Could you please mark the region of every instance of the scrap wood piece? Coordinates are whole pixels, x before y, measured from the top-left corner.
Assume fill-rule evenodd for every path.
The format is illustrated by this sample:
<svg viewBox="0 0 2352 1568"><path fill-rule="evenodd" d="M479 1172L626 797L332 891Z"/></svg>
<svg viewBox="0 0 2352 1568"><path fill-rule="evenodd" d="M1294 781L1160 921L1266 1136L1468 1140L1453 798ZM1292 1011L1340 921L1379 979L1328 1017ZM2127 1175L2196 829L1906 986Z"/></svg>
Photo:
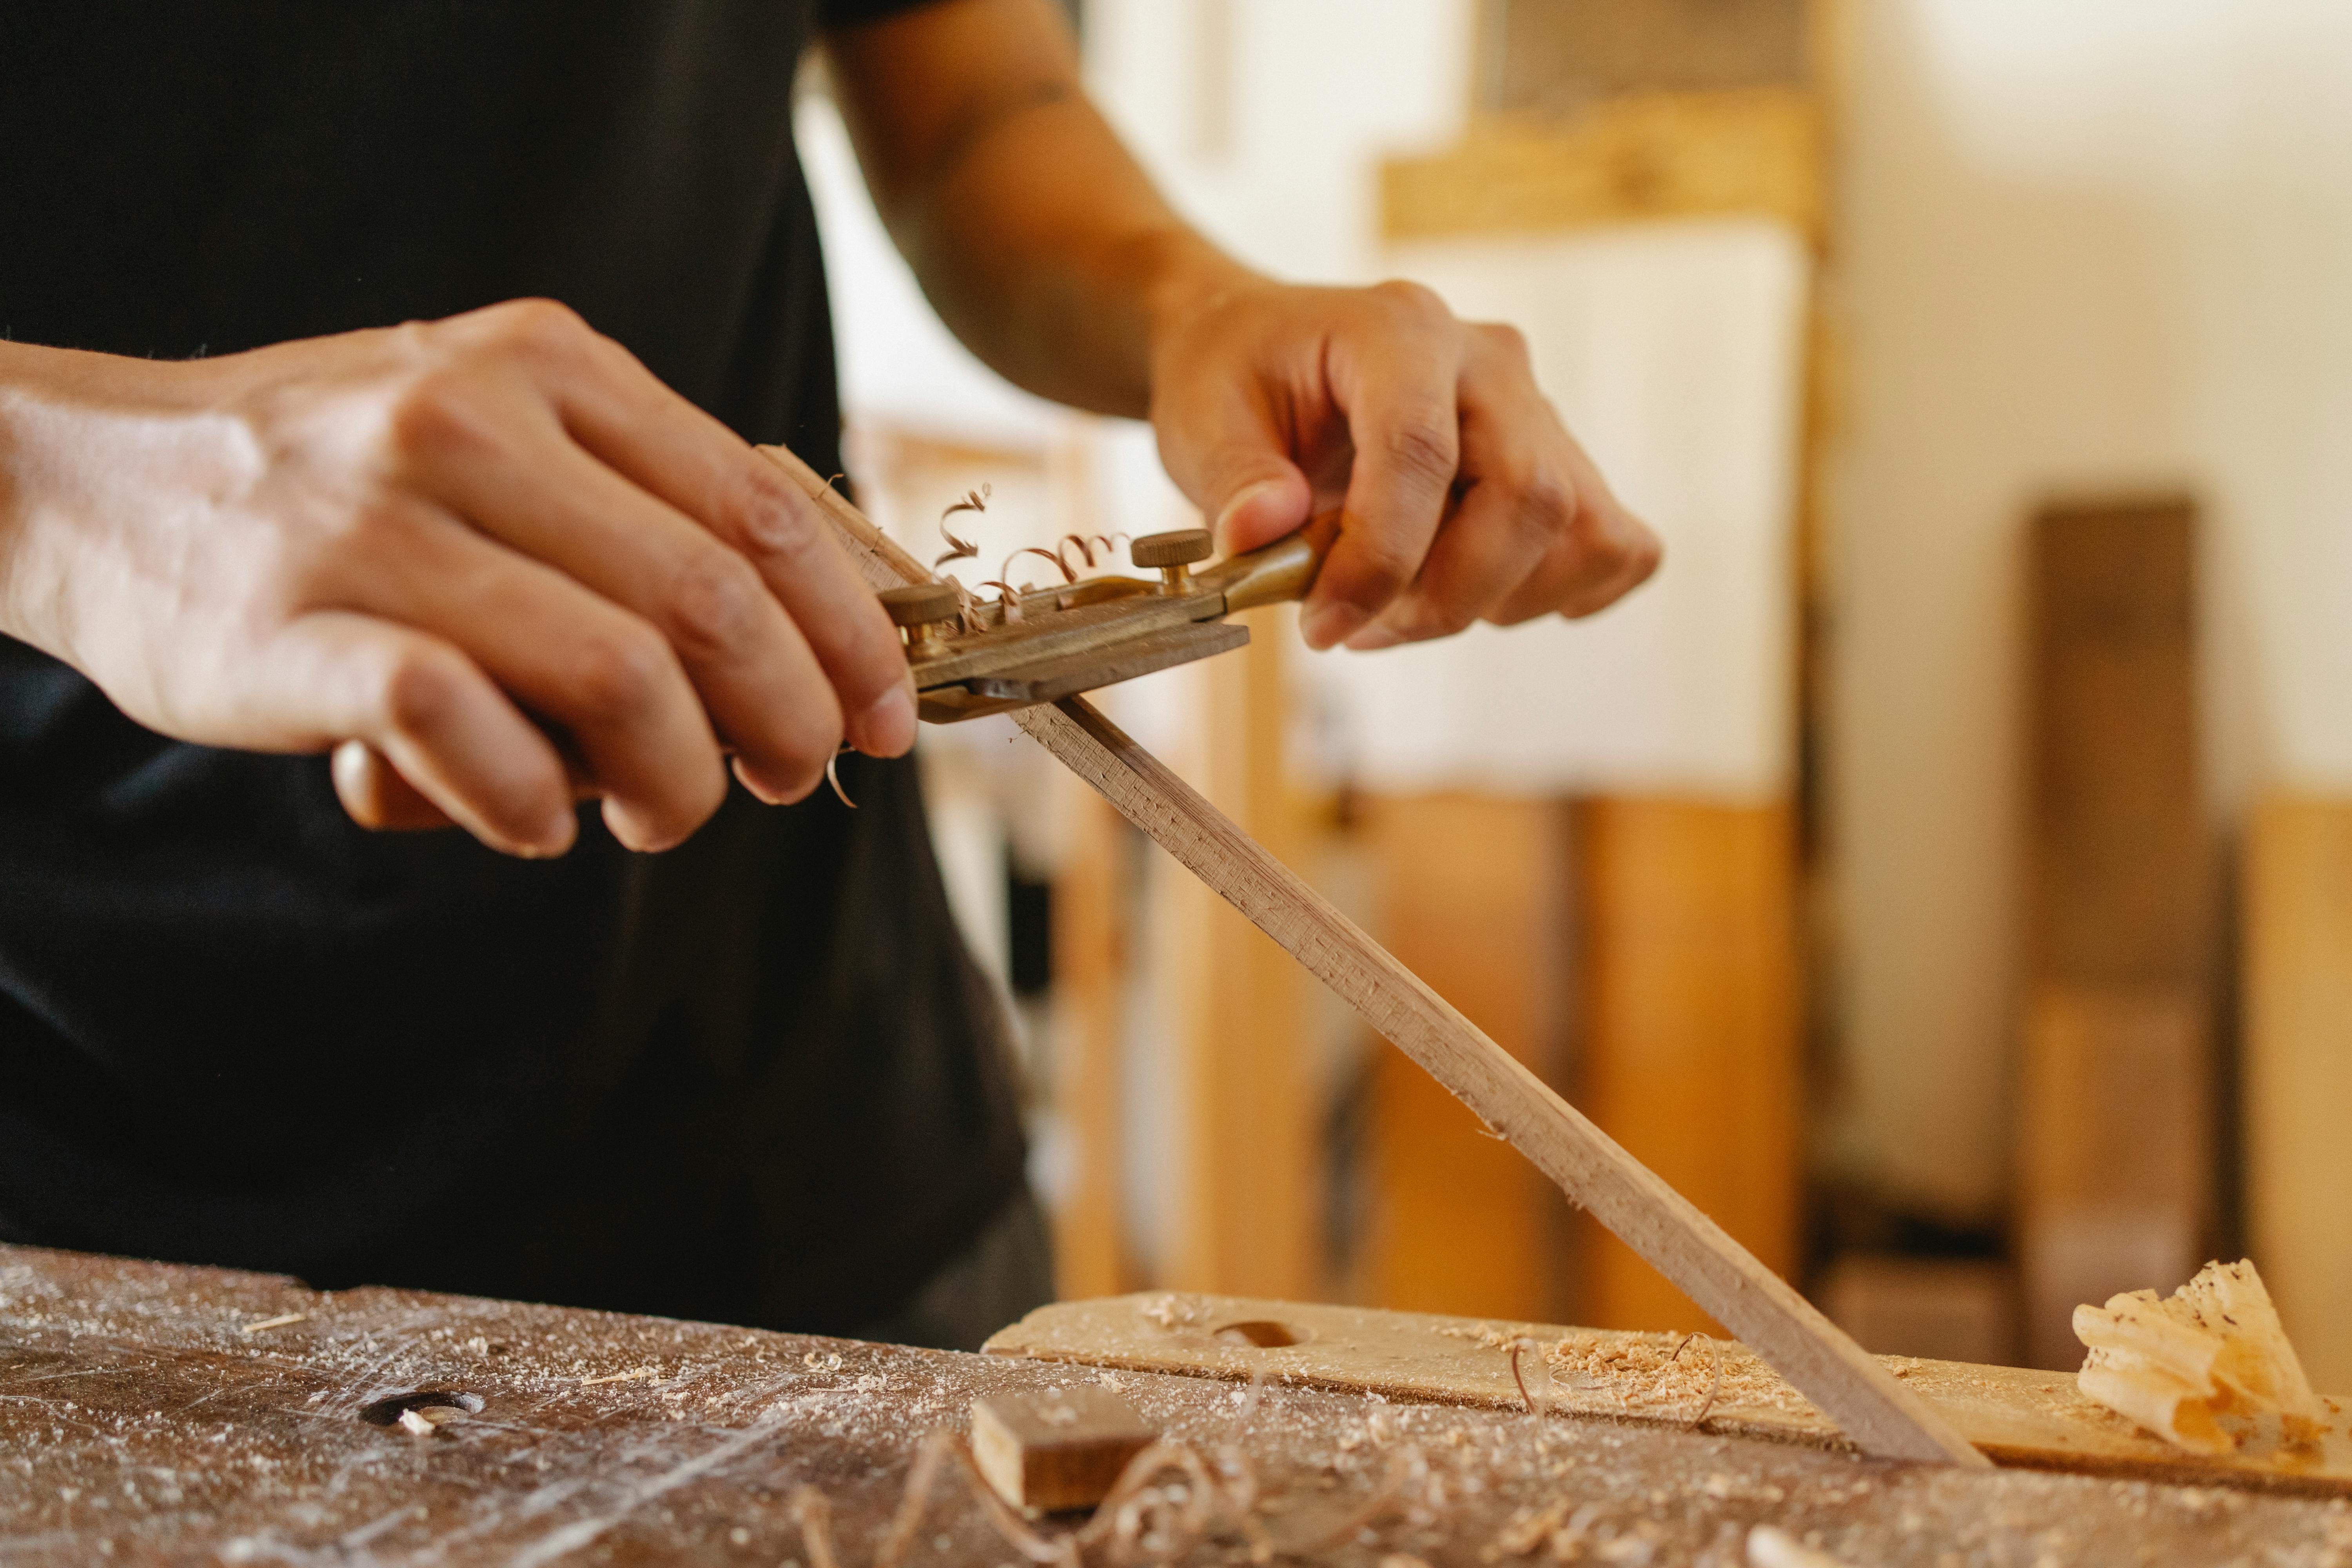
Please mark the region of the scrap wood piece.
<svg viewBox="0 0 2352 1568"><path fill-rule="evenodd" d="M1528 1070L1164 765L1082 700L1016 710L1014 721L1185 867L1257 925L1617 1236L1807 1395L1864 1450L1884 1457L1984 1466L1990 1461L1779 1277ZM834 521L868 582L877 588L928 581L929 574L788 450L761 447Z"/></svg>
<svg viewBox="0 0 2352 1568"><path fill-rule="evenodd" d="M971 1406L971 1446L975 1465L992 1489L1013 1506L1043 1513L1093 1506L1108 1495L1129 1462L1156 1440L1158 1435L1127 1401L1107 1389L1088 1384L1041 1394L1001 1394L974 1400Z"/></svg>

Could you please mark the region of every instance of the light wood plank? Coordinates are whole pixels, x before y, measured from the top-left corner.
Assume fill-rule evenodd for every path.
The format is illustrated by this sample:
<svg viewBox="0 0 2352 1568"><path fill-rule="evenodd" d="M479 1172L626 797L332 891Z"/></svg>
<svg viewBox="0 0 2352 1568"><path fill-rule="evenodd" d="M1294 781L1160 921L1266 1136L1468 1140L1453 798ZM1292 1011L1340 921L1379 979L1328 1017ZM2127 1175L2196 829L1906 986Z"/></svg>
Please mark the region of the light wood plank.
<svg viewBox="0 0 2352 1568"><path fill-rule="evenodd" d="M1379 874L1378 928L1391 951L1538 1076L1556 1083L1567 1010L1566 810L1559 802L1455 794L1368 797L1359 804L1362 841ZM1575 1244L1575 1221L1548 1182L1402 1053L1384 1052L1373 1062L1368 1153L1375 1194L1357 1298L1385 1308L1540 1319L1571 1312L1570 1252Z"/></svg>
<svg viewBox="0 0 2352 1568"><path fill-rule="evenodd" d="M1066 1152L1059 1190L1052 1194L1056 1291L1068 1298L1114 1293L1129 1287L1122 1211L1119 1026L1129 947L1124 824L1099 796L1066 775L1055 783L1066 837L1054 882L1052 914L1054 1012L1050 1097Z"/></svg>
<svg viewBox="0 0 2352 1568"><path fill-rule="evenodd" d="M1745 805L1653 797L1612 797L1580 802L1574 816L1579 951L1578 1103L1638 1159L1709 1214L1772 1270L1785 1275L1798 1267L1801 1218L1802 1078L1794 918L1797 895L1793 811L1784 804ZM1714 1330L1680 1290L1619 1241L1596 1235L1588 1249L1588 1280L1579 1316L1597 1328Z"/></svg>
<svg viewBox="0 0 2352 1568"><path fill-rule="evenodd" d="M2262 801L2253 816L2244 865L2247 1199L2252 1253L2311 1378L2319 1386L2352 1387L2352 1230L2345 1208L2352 1188L2352 799L2280 795Z"/></svg>
<svg viewBox="0 0 2352 1568"><path fill-rule="evenodd" d="M1712 1381L1712 1354L1723 1352L1723 1378L1704 1430L1804 1445L1839 1444L1837 1426L1741 1344L1692 1344L1673 1354L1682 1334L1617 1331L1503 1320L1437 1316L1353 1307L1163 1293L1047 1305L990 1339L989 1353L1118 1369L1309 1385L1413 1402L1515 1409L1526 1407L1507 1347L1516 1339L1553 1349L1549 1408L1564 1415L1687 1426L1698 1415ZM2223 1484L2335 1497L2352 1496L2352 1438L2337 1413L2317 1444L2283 1443L2275 1425L2254 1426L2242 1448L2213 1458L2179 1449L2082 1395L2072 1375L1997 1365L1886 1355L1877 1363L2000 1465L2202 1485Z"/></svg>
<svg viewBox="0 0 2352 1568"><path fill-rule="evenodd" d="M1017 713L1020 725L1208 886L1225 898L1593 1214L1822 1408L1863 1450L1885 1457L1982 1466L1988 1463L1962 1436L1781 1279L1491 1040L1182 781L1079 699ZM925 580L925 571L788 451L763 447L834 520L861 568L877 586Z"/></svg>

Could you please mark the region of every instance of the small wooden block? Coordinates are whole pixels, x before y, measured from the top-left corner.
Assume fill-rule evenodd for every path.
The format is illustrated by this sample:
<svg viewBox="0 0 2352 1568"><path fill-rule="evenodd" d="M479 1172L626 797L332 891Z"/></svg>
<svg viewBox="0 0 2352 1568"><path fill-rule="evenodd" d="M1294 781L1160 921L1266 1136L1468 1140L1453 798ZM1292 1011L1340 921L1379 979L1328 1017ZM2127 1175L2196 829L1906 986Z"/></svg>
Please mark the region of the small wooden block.
<svg viewBox="0 0 2352 1568"><path fill-rule="evenodd" d="M1158 1436L1126 1401L1106 1389L1086 1383L1042 1394L990 1395L972 1402L971 1448L979 1469L993 1489L1013 1505L1037 1513L1094 1506L1107 1495L1129 1460Z"/></svg>

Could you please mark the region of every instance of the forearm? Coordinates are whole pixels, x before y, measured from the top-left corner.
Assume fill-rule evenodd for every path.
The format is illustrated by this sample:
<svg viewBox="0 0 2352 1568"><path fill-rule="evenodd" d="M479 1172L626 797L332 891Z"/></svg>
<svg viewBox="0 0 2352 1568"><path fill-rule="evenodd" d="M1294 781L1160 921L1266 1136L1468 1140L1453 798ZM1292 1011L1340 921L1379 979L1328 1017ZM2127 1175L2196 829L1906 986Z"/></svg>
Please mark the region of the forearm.
<svg viewBox="0 0 2352 1568"><path fill-rule="evenodd" d="M1045 0L949 0L903 18L837 35L830 43L845 116L882 216L943 320L969 347L1010 380L1042 395L1102 412L1139 417L1150 405L1151 342L1169 322L1252 276L1201 237L1169 206L1083 92L1066 34Z"/></svg>

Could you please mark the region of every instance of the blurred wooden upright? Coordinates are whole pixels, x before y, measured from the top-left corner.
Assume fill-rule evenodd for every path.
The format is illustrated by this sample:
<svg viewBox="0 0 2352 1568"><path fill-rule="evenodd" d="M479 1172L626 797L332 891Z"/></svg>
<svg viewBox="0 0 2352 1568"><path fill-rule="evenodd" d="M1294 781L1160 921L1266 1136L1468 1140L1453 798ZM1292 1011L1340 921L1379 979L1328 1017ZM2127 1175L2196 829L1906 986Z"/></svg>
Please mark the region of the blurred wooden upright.
<svg viewBox="0 0 2352 1568"><path fill-rule="evenodd" d="M2257 808L2244 861L2245 1132L2248 1159L2247 1208L2252 1252L2310 1377L2320 1387L2352 1387L2352 1227L2345 1210L2352 1187L2352 799L2274 796Z"/></svg>
<svg viewBox="0 0 2352 1568"><path fill-rule="evenodd" d="M1578 1103L1605 1130L1779 1273L1792 1278L1799 1253L1802 1150L1794 819L1791 807L1614 797L1581 803L1575 816L1579 942ZM1713 1329L1709 1320L1623 1244L1586 1222L1586 1281L1579 1321L1603 1329Z"/></svg>
<svg viewBox="0 0 2352 1568"><path fill-rule="evenodd" d="M2020 1232L2027 1356L2037 1366L2074 1367L2083 1353L2071 1331L2072 1307L2128 1289L2177 1287L2193 1273L2213 1232L2210 862L2199 798L2193 622L2194 510L2185 500L2053 506L2034 520L2031 536L2033 736L2029 881L2032 901L2020 1087Z"/></svg>
<svg viewBox="0 0 2352 1568"><path fill-rule="evenodd" d="M1538 1076L1561 1088L1568 948L1567 811L1559 803L1452 794L1368 799L1360 820L1380 874L1380 937L1401 961ZM1383 1047L1372 1066L1370 1161L1378 1195L1360 1289L1373 1305L1544 1322L1572 1303L1569 1210L1563 1197L1524 1157L1487 1133L1476 1118L1402 1053Z"/></svg>
<svg viewBox="0 0 2352 1568"><path fill-rule="evenodd" d="M1798 1257L1802 1133L1791 808L1622 797L1570 803L1452 795L1370 800L1365 826L1382 875L1382 939L1404 963L1775 1269L1789 1275ZM1363 1291L1375 1305L1523 1320L1549 1310L1599 1328L1710 1328L1682 1293L1597 1226L1574 1215L1544 1179L1398 1053L1377 1062L1372 1140L1381 1200Z"/></svg>

